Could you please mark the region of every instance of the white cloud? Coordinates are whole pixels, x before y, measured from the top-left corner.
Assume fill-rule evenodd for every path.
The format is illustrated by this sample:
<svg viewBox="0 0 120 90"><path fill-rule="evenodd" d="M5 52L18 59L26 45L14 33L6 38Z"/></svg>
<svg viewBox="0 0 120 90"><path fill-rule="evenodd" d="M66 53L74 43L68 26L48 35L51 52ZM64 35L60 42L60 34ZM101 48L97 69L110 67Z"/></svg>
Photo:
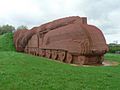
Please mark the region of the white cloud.
<svg viewBox="0 0 120 90"><path fill-rule="evenodd" d="M88 23L93 24L100 28L103 32L104 33L107 40L107 42L111 42L115 40L118 40L120 44L120 37L119 39L120 33L120 22L119 24L120 18L120 4L119 6L120 0L0 0L0 25L6 24L10 24L15 26L16 27L20 25L26 25L30 27L30 28L34 26L42 24L55 19L68 16L75 16L73 15L82 16L87 16L88 18Z"/></svg>

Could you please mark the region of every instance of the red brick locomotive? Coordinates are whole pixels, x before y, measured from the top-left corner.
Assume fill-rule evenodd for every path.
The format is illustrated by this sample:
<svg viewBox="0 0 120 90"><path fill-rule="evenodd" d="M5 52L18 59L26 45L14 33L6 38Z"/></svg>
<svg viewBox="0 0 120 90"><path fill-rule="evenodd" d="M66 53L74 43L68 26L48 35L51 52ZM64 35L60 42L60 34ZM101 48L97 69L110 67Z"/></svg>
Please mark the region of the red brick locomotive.
<svg viewBox="0 0 120 90"><path fill-rule="evenodd" d="M104 59L103 58L104 54L108 51L108 47L106 43L105 39L100 29L92 25L88 25L87 22L87 18L83 17L73 16L72 17L68 17L56 20L42 25L38 27L35 27L30 30L19 30L14 33L14 43L17 51L25 52L31 54L35 55L49 58L67 63L79 64L83 65L84 64L101 64Z"/></svg>

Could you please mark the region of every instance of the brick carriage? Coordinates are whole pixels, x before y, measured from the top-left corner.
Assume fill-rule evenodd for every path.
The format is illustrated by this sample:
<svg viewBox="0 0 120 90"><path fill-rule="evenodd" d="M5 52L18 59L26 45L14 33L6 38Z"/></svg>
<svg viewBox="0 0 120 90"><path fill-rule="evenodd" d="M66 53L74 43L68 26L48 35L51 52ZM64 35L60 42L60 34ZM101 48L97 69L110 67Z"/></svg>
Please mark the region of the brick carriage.
<svg viewBox="0 0 120 90"><path fill-rule="evenodd" d="M87 19L84 17L72 16L74 17L68 17L56 20L42 25L38 27L35 27L31 30L25 30L19 31L19 30L14 33L14 40L15 46L17 51L23 51L27 53L39 56L50 58L56 60L57 60L68 63L81 64L100 64L102 63L104 54L108 51L108 47L106 43L105 39L101 31L96 27L92 25L88 25L87 23ZM19 37L16 36L20 35L19 36ZM22 46L22 50L21 48Z"/></svg>

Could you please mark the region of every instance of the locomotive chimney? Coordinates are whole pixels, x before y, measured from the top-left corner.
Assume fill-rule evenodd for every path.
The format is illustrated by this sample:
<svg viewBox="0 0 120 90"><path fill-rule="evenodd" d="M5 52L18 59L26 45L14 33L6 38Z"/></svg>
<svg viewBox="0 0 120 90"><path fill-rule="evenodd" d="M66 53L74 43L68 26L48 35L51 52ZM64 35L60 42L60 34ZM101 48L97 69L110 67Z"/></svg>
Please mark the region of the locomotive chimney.
<svg viewBox="0 0 120 90"><path fill-rule="evenodd" d="M81 17L81 21L83 24L87 24L87 17Z"/></svg>

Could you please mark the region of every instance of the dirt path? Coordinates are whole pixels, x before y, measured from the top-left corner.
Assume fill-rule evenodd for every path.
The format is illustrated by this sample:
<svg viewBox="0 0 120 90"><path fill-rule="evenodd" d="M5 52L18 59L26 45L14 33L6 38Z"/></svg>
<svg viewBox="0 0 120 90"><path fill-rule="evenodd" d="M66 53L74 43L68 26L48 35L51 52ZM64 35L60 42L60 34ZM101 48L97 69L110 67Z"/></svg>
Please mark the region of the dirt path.
<svg viewBox="0 0 120 90"><path fill-rule="evenodd" d="M83 65L71 64L69 65L76 66L82 66L86 67L95 66L116 66L120 64L119 62L107 60L104 60L102 64L90 65ZM68 63L59 62L61 61L53 60L59 63L67 64Z"/></svg>
<svg viewBox="0 0 120 90"><path fill-rule="evenodd" d="M120 64L119 62L112 61L106 60L102 63L104 67L105 66L115 66Z"/></svg>
<svg viewBox="0 0 120 90"><path fill-rule="evenodd" d="M102 64L96 65L81 65L82 66L86 67L95 66L116 66L120 64L119 62L112 61L106 60L104 60ZM75 66L80 66L80 65L72 64L70 65Z"/></svg>

